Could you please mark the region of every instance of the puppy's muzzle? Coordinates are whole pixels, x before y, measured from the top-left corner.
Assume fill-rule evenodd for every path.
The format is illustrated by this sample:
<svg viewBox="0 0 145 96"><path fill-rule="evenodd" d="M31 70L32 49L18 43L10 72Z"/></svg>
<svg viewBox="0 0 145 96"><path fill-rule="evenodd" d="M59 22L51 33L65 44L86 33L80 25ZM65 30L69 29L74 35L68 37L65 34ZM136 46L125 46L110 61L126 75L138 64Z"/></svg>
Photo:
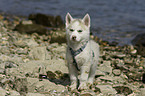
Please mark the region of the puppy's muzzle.
<svg viewBox="0 0 145 96"><path fill-rule="evenodd" d="M76 41L74 40L76 40L76 36L72 36L72 40Z"/></svg>

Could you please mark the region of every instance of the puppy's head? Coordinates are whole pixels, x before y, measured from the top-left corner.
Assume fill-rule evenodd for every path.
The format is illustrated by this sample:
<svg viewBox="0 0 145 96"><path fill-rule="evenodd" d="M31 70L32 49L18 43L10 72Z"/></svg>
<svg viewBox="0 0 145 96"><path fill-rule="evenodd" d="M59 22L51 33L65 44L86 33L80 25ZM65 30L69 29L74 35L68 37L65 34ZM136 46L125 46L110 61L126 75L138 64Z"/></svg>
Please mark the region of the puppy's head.
<svg viewBox="0 0 145 96"><path fill-rule="evenodd" d="M88 40L89 39L90 31L89 32L90 26L90 16L87 14L85 15L83 19L75 19L68 13L67 12L66 19L66 30L67 40L71 42L75 43Z"/></svg>

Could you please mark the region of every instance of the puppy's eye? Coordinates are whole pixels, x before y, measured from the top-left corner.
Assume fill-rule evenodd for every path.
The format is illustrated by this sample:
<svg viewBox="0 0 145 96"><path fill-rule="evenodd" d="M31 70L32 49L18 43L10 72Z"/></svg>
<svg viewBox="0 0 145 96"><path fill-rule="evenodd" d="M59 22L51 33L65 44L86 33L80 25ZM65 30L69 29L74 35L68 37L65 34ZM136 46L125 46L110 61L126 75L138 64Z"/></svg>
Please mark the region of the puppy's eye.
<svg viewBox="0 0 145 96"><path fill-rule="evenodd" d="M72 32L75 30L71 29L69 30Z"/></svg>
<svg viewBox="0 0 145 96"><path fill-rule="evenodd" d="M78 30L79 33L83 32L81 31L83 30Z"/></svg>

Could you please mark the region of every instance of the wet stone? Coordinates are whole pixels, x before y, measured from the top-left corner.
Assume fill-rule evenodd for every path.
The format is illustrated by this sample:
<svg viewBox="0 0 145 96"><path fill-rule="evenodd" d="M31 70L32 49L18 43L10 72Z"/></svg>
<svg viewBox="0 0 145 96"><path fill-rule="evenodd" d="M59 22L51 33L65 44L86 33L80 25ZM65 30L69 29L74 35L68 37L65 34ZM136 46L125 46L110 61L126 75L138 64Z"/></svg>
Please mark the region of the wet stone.
<svg viewBox="0 0 145 96"><path fill-rule="evenodd" d="M34 23L49 27L58 27L56 28L60 27L64 27L64 25L63 21L59 15L55 17L55 16L48 15L37 13L39 14L30 14L28 18L34 22Z"/></svg>
<svg viewBox="0 0 145 96"><path fill-rule="evenodd" d="M133 46L134 45L137 50L137 53L143 56L145 56L145 33L140 33L142 34L138 34L132 41Z"/></svg>
<svg viewBox="0 0 145 96"><path fill-rule="evenodd" d="M41 35L46 34L48 34L49 30L43 26L42 25L34 24L30 24L22 25L24 24L19 24L15 27L15 31L16 30L21 33L25 33L30 34L37 33Z"/></svg>

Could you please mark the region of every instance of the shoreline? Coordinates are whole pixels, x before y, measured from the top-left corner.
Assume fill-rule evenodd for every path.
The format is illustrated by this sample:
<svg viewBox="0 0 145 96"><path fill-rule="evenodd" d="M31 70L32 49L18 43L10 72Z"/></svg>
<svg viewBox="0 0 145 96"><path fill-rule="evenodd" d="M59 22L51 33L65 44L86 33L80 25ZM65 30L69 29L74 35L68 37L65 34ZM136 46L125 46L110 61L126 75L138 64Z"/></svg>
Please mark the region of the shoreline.
<svg viewBox="0 0 145 96"><path fill-rule="evenodd" d="M93 28L91 28L92 29L91 32L95 32L90 34L94 34L93 36L96 37L100 38L102 40L114 45L115 44L119 46L126 46L127 45L129 46L129 45L132 45L131 41L133 40L133 38L135 38L135 36L134 37L133 36L131 40L127 41L128 43L123 43L121 40L119 40L119 38L116 39L120 41L114 41L112 37L112 40L108 41L100 37L105 37L103 35L99 34L98 35L96 34L97 32L96 32L96 29L93 30ZM19 18L20 20L19 20L19 23L20 21L26 20L26 21L29 20L29 17L31 14L28 15L28 16L22 16L22 15L14 15L14 14L0 13L0 15L1 15L7 18L7 19L10 19L12 22L14 19L18 19ZM41 13L36 13L36 14L41 14ZM53 16L53 15L48 15L48 16ZM47 15L47 14L44 14L44 15ZM121 41L120 43L118 42ZM97 29L98 31L99 29ZM99 37L99 35L101 36ZM54 16L55 17L55 16ZM62 19L62 18L61 19ZM64 22L64 21L63 22ZM113 29L112 29L113 30ZM95 34L96 34L96 35ZM121 39L121 38L120 38ZM126 38L127 39L127 38Z"/></svg>
<svg viewBox="0 0 145 96"><path fill-rule="evenodd" d="M3 17L0 17L0 54L1 54L0 59L0 84L1 82L0 89L0 94L9 95L15 95L13 96L22 95L32 96L38 95L43 96L56 95L54 96L61 95L73 95L71 94L79 95L88 94L96 96L113 94L111 95L124 95L122 96L131 95L129 96L136 95L140 95L145 94L145 88L144 79L145 57L137 54L137 50L132 46L127 45L125 46L121 46L111 45L107 42L101 40L96 37L95 40L99 43L101 51L100 60L97 70L94 84L91 89L92 90L81 92L75 92L73 93L68 90L69 82L69 78L65 60L65 50L66 46L65 41L58 43L58 41L62 40L65 36L65 32L61 30L49 30L49 35L40 35L36 33L28 34L24 33L20 33L17 31L13 31L14 27L20 23L21 19L19 18L13 21L10 21L6 19L1 19ZM22 20L28 22L26 23L31 23L27 20Z"/></svg>

